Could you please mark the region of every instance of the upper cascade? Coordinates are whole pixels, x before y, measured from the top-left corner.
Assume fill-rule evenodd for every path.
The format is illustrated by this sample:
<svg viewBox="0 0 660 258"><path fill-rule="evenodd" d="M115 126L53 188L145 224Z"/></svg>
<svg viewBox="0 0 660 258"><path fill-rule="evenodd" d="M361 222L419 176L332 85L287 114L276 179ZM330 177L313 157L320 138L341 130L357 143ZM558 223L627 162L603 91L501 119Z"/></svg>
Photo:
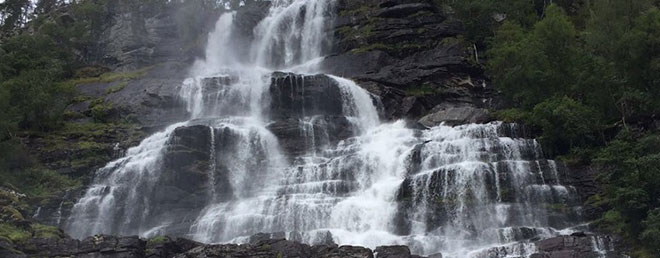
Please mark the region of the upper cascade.
<svg viewBox="0 0 660 258"><path fill-rule="evenodd" d="M381 101L349 79L321 74L318 65L332 42L327 32L334 21L335 0L275 0L253 2L268 11L247 14L240 10L223 14L209 37L205 59L196 61L180 89L180 96L187 104L190 119L170 126L150 136L119 159L98 170L92 184L74 206L70 217L61 224L72 236L80 238L96 234L138 235L148 237L165 234L187 237L207 243L242 243L255 233L283 233L289 239L314 244L334 243L366 246L372 248L382 245L408 245L415 254L443 253L444 257L529 257L535 250L528 240L570 233L579 222L580 209L574 187L564 184L565 172L561 164L544 158L539 144L526 136L520 126L498 122L451 127L442 125L426 129L411 129L404 120L384 124L380 119Z"/></svg>

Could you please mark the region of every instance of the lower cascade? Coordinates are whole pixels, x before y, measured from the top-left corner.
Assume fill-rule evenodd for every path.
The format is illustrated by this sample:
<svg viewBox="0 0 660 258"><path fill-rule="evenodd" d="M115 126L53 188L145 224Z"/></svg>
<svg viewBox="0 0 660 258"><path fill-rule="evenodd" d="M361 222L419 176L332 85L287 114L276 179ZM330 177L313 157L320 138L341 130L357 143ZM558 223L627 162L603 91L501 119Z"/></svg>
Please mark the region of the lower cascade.
<svg viewBox="0 0 660 258"><path fill-rule="evenodd" d="M544 158L540 145L518 125L498 122L418 129L403 120L384 123L379 117L380 100L349 79L323 74L316 65L330 41L321 33L331 20L333 1L291 0L270 2L269 11L253 29L253 37L242 37L234 21L239 14L232 12L222 15L210 36L206 57L193 66L190 77L181 85L180 96L187 104L191 119L170 126L144 140L125 155L97 171L95 180L74 206L70 217L62 221L68 233L79 238L97 234L139 235L143 237L162 235L184 236L205 243L244 243L257 233L283 233L287 239L313 244L361 245L371 248L384 245L408 245L413 253L425 255L440 253L445 257L527 257L538 250L533 241L580 231L580 202L575 188L565 183L566 171L560 163ZM594 237L594 253L605 255L609 247Z"/></svg>

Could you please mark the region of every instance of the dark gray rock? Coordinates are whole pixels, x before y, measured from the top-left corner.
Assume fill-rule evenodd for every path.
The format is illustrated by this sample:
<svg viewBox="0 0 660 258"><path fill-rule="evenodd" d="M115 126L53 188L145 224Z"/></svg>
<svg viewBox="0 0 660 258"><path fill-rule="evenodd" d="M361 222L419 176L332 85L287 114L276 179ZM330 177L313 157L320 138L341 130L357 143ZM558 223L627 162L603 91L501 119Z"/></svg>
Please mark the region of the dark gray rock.
<svg viewBox="0 0 660 258"><path fill-rule="evenodd" d="M579 234L581 235L569 236L560 236L535 242L538 252L529 256L533 258L571 258L575 257L594 258L602 257L615 258L620 258L627 257L620 251L614 251L622 249L615 247L620 244L620 239L611 236L603 235L597 235Z"/></svg>
<svg viewBox="0 0 660 258"><path fill-rule="evenodd" d="M340 90L335 81L325 75L298 75L290 73L278 73L272 74L272 81L270 89L270 106L271 118L277 120L291 118L302 118L317 115L340 116L343 114L342 95Z"/></svg>
<svg viewBox="0 0 660 258"><path fill-rule="evenodd" d="M145 242L137 237L119 237L104 235L98 235L81 240L77 240L68 238L60 239L30 239L22 246L21 251L30 256L41 257L60 257L65 256L88 257L144 257Z"/></svg>
<svg viewBox="0 0 660 258"><path fill-rule="evenodd" d="M484 123L489 121L490 119L488 110L483 108L477 108L469 104L457 104L443 103L433 108L429 114L421 118L418 122L423 125L430 128L439 125L443 123L447 125L457 125L469 123Z"/></svg>
<svg viewBox="0 0 660 258"><path fill-rule="evenodd" d="M428 4L419 3L407 4L396 5L389 7L386 6L391 4L391 2L387 3L388 2L379 4L381 7L385 7L376 14L377 17L392 18L400 18L409 16L423 11L427 11L429 12L434 11L434 7Z"/></svg>
<svg viewBox="0 0 660 258"><path fill-rule="evenodd" d="M178 60L184 60L197 55L200 51L200 46L190 47L196 41L204 42L207 32L211 30L220 14L219 10L204 9L195 13L195 21L201 27L194 31L183 31L186 25L181 22L192 22L184 20L185 11L193 8L194 3L159 5L155 3L127 1L109 1L106 5L108 17L104 17L105 23L96 45L86 56L87 62L96 62L112 68L116 71L130 71L157 63Z"/></svg>
<svg viewBox="0 0 660 258"><path fill-rule="evenodd" d="M388 119L411 118L417 119L428 114L437 105L445 103L463 103L477 109L488 109L498 105L497 95L492 87L487 83L480 60L476 60L475 47L460 39L464 31L461 22L443 13L441 9L430 1L418 0L360 0L356 1L341 1L337 8L340 15L335 24L335 46L331 54L322 62L322 66L327 72L354 79L371 92L381 97L384 108L384 117Z"/></svg>
<svg viewBox="0 0 660 258"><path fill-rule="evenodd" d="M374 251L375 255L375 258L410 258L411 254L409 248L406 246L379 246L381 247L377 247Z"/></svg>
<svg viewBox="0 0 660 258"><path fill-rule="evenodd" d="M374 258L372 251L368 248L352 246L343 246L339 247L333 247L325 249L315 252L313 257L324 258Z"/></svg>
<svg viewBox="0 0 660 258"><path fill-rule="evenodd" d="M267 127L279 140L280 145L290 157L295 157L310 151L318 151L322 150L324 146L333 145L340 141L353 135L352 125L344 116L318 116L306 121L291 118L284 120L279 120L272 123Z"/></svg>

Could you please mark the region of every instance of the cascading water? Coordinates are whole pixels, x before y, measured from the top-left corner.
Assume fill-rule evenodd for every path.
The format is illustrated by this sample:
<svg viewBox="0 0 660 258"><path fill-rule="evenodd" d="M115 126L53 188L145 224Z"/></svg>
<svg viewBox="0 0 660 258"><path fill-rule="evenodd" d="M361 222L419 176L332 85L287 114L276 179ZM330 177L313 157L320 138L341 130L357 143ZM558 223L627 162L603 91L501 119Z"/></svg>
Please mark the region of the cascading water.
<svg viewBox="0 0 660 258"><path fill-rule="evenodd" d="M274 0L267 5L268 11L248 35L235 23L238 13L228 13L219 18L215 31L210 34L205 59L195 63L180 92L191 115L190 120L172 125L144 140L139 146L129 149L124 157L108 164L97 172L96 178L85 194L75 205L65 227L76 238L99 233L150 236L161 234L183 235L206 243L243 242L252 234L263 232L283 232L291 239L314 244L332 242L373 247L394 244L409 245L414 253L427 254L442 252L447 257L504 257L508 255L528 256L534 245L523 242L528 239L558 235L556 228L570 228L577 212L574 189L561 185L562 168L553 161L544 159L537 141L523 138L517 126L498 123L452 127L440 126L426 130L409 129L404 121L380 123L378 112L379 100L350 80L328 75L311 75L319 72L317 64L330 42L324 33L332 22L333 0ZM273 70L308 74L297 75ZM287 144L296 138L302 141Z"/></svg>

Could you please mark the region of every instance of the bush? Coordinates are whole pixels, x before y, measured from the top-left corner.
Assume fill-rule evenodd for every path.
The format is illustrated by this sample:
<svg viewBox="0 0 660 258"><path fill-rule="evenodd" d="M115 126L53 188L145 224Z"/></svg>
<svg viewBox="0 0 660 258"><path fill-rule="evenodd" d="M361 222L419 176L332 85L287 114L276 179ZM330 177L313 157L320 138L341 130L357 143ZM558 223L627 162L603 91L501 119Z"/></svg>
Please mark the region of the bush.
<svg viewBox="0 0 660 258"><path fill-rule="evenodd" d="M545 101L535 106L531 114L530 120L532 124L541 128L543 132L540 139L546 149L556 154L567 153L571 148L575 147L588 145L596 142L599 129L599 122L598 114L589 107L582 104L568 97L560 97Z"/></svg>

